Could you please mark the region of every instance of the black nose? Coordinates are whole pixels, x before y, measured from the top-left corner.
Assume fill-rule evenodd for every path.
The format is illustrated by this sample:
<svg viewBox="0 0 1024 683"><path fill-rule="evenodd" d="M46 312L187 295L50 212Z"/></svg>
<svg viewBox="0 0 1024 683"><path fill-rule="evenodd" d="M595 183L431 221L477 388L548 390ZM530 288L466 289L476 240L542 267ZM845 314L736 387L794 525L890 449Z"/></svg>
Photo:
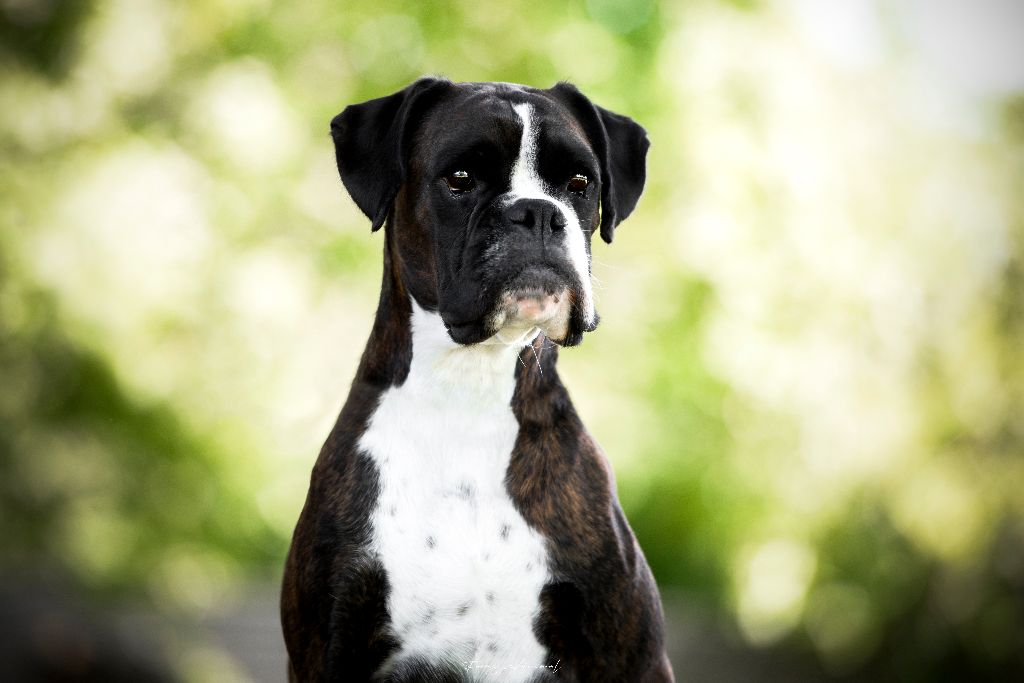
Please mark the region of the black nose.
<svg viewBox="0 0 1024 683"><path fill-rule="evenodd" d="M556 232L566 227L566 219L561 210L553 203L547 200L539 199L518 199L509 209L507 213L508 218L512 224L533 231Z"/></svg>

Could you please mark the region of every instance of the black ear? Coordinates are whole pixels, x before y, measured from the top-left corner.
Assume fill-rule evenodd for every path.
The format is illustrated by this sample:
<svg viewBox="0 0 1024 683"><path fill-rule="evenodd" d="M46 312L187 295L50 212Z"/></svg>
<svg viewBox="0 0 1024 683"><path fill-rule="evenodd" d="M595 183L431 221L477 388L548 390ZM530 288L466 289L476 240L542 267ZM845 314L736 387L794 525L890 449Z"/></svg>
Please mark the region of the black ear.
<svg viewBox="0 0 1024 683"><path fill-rule="evenodd" d="M371 220L374 232L383 225L406 174L405 151L413 122L429 101L448 85L448 81L432 78L422 78L400 91L389 96L346 107L331 123L331 132L335 147L337 163L342 182L357 205Z"/></svg>
<svg viewBox="0 0 1024 683"><path fill-rule="evenodd" d="M650 145L645 130L633 120L595 105L572 84L561 81L549 91L572 111L583 124L601 164L602 183L601 206L601 235L605 242L612 243L615 227L631 214L642 193L646 177L646 155Z"/></svg>

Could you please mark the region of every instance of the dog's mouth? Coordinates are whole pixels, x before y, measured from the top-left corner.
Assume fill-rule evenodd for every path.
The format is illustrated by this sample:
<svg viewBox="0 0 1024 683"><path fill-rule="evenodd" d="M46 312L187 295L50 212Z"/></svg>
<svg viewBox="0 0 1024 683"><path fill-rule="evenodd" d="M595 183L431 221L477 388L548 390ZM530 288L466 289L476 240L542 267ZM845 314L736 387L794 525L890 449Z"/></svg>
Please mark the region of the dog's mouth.
<svg viewBox="0 0 1024 683"><path fill-rule="evenodd" d="M546 266L529 266L524 268L507 283L501 292L489 326L497 333L507 330L513 332L538 327L550 337L561 340L567 333L572 305L572 288L568 278L553 268Z"/></svg>
<svg viewBox="0 0 1024 683"><path fill-rule="evenodd" d="M505 314L508 319L521 321L535 325L542 325L562 313L567 313L567 300L569 293L567 287L556 293L552 293L536 287L532 288L522 288L512 292L504 293L501 300L501 312Z"/></svg>
<svg viewBox="0 0 1024 683"><path fill-rule="evenodd" d="M551 339L562 340L568 336L576 297L573 279L559 269L546 265L529 265L512 277L502 289L489 325L497 338L514 338L528 331L538 329Z"/></svg>
<svg viewBox="0 0 1024 683"><path fill-rule="evenodd" d="M553 341L567 346L580 343L583 333L596 328L596 320L588 324L582 300L581 288L575 277L563 268L547 264L529 264L502 283L491 296L490 312L482 317L471 321L445 320L451 337L460 344L495 343L514 344L533 336L539 331Z"/></svg>
<svg viewBox="0 0 1024 683"><path fill-rule="evenodd" d="M571 294L567 287L553 293L536 287L529 287L503 292L498 307L493 316L491 326L497 336L505 332L517 332L535 328L539 329L551 338L560 339L565 336L568 328L571 306Z"/></svg>

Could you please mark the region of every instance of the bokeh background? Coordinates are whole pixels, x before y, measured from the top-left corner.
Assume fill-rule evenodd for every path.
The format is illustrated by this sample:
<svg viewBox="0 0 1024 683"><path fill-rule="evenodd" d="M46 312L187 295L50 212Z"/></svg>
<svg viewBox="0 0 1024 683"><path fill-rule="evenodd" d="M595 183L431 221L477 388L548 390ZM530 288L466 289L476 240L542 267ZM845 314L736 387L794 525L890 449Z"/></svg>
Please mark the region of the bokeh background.
<svg viewBox="0 0 1024 683"><path fill-rule="evenodd" d="M327 122L347 104L388 94L422 74L547 86L568 78L601 104L643 122L653 141L646 194L611 246L594 243L602 329L562 357L563 372L582 415L614 461L622 501L663 590L676 675L681 681L1024 680L1024 622L1024 5L1012 0L788 0L565 0L492 2L196 0L0 0L0 615L5 673L28 680L47 671L97 680L273 681L285 674L275 603L283 559L316 453L341 405L371 323L379 285L382 240L347 198L336 175Z"/></svg>

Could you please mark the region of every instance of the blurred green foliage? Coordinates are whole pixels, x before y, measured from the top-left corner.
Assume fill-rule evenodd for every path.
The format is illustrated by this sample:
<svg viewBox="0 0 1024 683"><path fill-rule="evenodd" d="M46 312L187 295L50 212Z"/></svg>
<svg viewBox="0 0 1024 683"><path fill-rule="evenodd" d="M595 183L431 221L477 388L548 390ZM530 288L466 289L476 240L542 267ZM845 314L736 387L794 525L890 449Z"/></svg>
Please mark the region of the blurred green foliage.
<svg viewBox="0 0 1024 683"><path fill-rule="evenodd" d="M60 568L92 595L142 595L168 614L200 614L216 608L247 582L278 575L311 464L346 391L376 304L381 242L344 195L335 173L326 122L346 104L390 93L423 73L537 85L572 79L598 103L642 121L653 139L647 192L611 249L593 250L603 328L562 360L573 396L616 466L623 503L671 606L701 606L728 638L813 659L826 674L905 680L995 680L1022 669L1024 606L1024 125L1020 74L1008 81L982 60L945 61L926 28L958 17L885 2L830 4L838 19L813 3L576 1L479 3L106 0L67 2L3 0L0 9L0 550L8 569ZM972 18L999 35L997 17L978 10Z"/></svg>

